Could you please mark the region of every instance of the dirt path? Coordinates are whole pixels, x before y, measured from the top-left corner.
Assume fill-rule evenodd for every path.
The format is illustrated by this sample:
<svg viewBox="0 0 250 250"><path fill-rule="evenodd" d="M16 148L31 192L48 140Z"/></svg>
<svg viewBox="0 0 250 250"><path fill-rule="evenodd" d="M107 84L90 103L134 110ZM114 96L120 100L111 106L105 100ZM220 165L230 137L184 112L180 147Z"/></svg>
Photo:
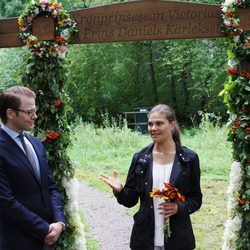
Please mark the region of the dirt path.
<svg viewBox="0 0 250 250"><path fill-rule="evenodd" d="M98 242L100 250L129 250L129 241L132 227L133 219L132 217L127 215L128 209L118 204L114 196L110 192L110 195L106 194L86 185L85 183L79 182L79 205L83 210L88 223L91 229L89 233L94 237L94 239Z"/></svg>

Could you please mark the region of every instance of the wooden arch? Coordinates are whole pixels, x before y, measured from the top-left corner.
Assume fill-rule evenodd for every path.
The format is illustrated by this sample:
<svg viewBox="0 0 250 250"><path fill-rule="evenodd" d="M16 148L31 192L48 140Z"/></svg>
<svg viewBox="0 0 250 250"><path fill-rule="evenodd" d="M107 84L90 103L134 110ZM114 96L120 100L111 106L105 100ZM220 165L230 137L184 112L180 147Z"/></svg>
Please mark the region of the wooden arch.
<svg viewBox="0 0 250 250"><path fill-rule="evenodd" d="M183 39L204 38L217 38L226 36L221 31L221 6L214 4L206 4L185 2L154 0L143 0L141 1L130 1L122 3L112 4L85 9L69 11L71 17L77 21L79 30L78 36L73 43L77 44L90 43L115 42L129 41ZM0 48L16 47L23 46L22 42L18 37L18 31L17 18L0 19ZM34 35L43 40L52 40L54 37L54 23L52 18L36 17L33 24ZM250 13L249 9L240 9L239 13L241 22L240 23L242 29L246 30L250 30Z"/></svg>

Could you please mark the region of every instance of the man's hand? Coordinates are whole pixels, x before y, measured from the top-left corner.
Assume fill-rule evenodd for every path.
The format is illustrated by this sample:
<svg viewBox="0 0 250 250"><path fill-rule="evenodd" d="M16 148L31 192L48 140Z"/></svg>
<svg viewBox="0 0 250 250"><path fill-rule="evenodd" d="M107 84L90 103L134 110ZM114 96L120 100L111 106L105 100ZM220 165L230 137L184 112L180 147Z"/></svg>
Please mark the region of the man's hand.
<svg viewBox="0 0 250 250"><path fill-rule="evenodd" d="M49 225L49 231L44 240L45 244L48 245L53 245L58 239L60 235L63 230L63 225L59 222L55 223L53 223Z"/></svg>

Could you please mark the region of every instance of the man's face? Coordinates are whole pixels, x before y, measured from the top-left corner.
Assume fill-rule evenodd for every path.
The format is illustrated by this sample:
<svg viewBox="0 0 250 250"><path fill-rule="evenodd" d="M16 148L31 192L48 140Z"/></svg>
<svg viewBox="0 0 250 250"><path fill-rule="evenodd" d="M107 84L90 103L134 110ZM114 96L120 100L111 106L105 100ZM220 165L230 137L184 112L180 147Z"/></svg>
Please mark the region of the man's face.
<svg viewBox="0 0 250 250"><path fill-rule="evenodd" d="M8 116L8 120L6 125L13 130L19 133L25 131L29 131L33 129L35 120L37 119L37 116L35 112L36 108L35 99L32 97L21 96L20 100L21 104L18 110L11 110L11 109L7 111Z"/></svg>

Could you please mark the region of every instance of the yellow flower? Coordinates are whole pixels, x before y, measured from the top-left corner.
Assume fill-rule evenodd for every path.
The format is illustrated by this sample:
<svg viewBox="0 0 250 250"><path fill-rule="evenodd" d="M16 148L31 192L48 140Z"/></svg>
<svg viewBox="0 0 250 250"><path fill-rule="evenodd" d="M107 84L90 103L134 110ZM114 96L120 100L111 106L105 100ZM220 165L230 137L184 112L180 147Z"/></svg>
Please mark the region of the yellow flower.
<svg viewBox="0 0 250 250"><path fill-rule="evenodd" d="M248 39L244 44L245 47L249 47L250 45L250 41Z"/></svg>
<svg viewBox="0 0 250 250"><path fill-rule="evenodd" d="M36 43L37 45L38 40L37 37L36 37L32 35L27 39L27 46L30 48L34 46Z"/></svg>
<svg viewBox="0 0 250 250"><path fill-rule="evenodd" d="M64 24L65 20L65 18L64 17L60 17L60 19L58 21L58 25L61 26Z"/></svg>
<svg viewBox="0 0 250 250"><path fill-rule="evenodd" d="M26 22L24 22L24 21L21 16L20 18L19 16L18 21L18 25L21 27L25 27L26 26Z"/></svg>
<svg viewBox="0 0 250 250"><path fill-rule="evenodd" d="M49 50L49 55L55 57L57 53L57 48L53 46L51 46Z"/></svg>

